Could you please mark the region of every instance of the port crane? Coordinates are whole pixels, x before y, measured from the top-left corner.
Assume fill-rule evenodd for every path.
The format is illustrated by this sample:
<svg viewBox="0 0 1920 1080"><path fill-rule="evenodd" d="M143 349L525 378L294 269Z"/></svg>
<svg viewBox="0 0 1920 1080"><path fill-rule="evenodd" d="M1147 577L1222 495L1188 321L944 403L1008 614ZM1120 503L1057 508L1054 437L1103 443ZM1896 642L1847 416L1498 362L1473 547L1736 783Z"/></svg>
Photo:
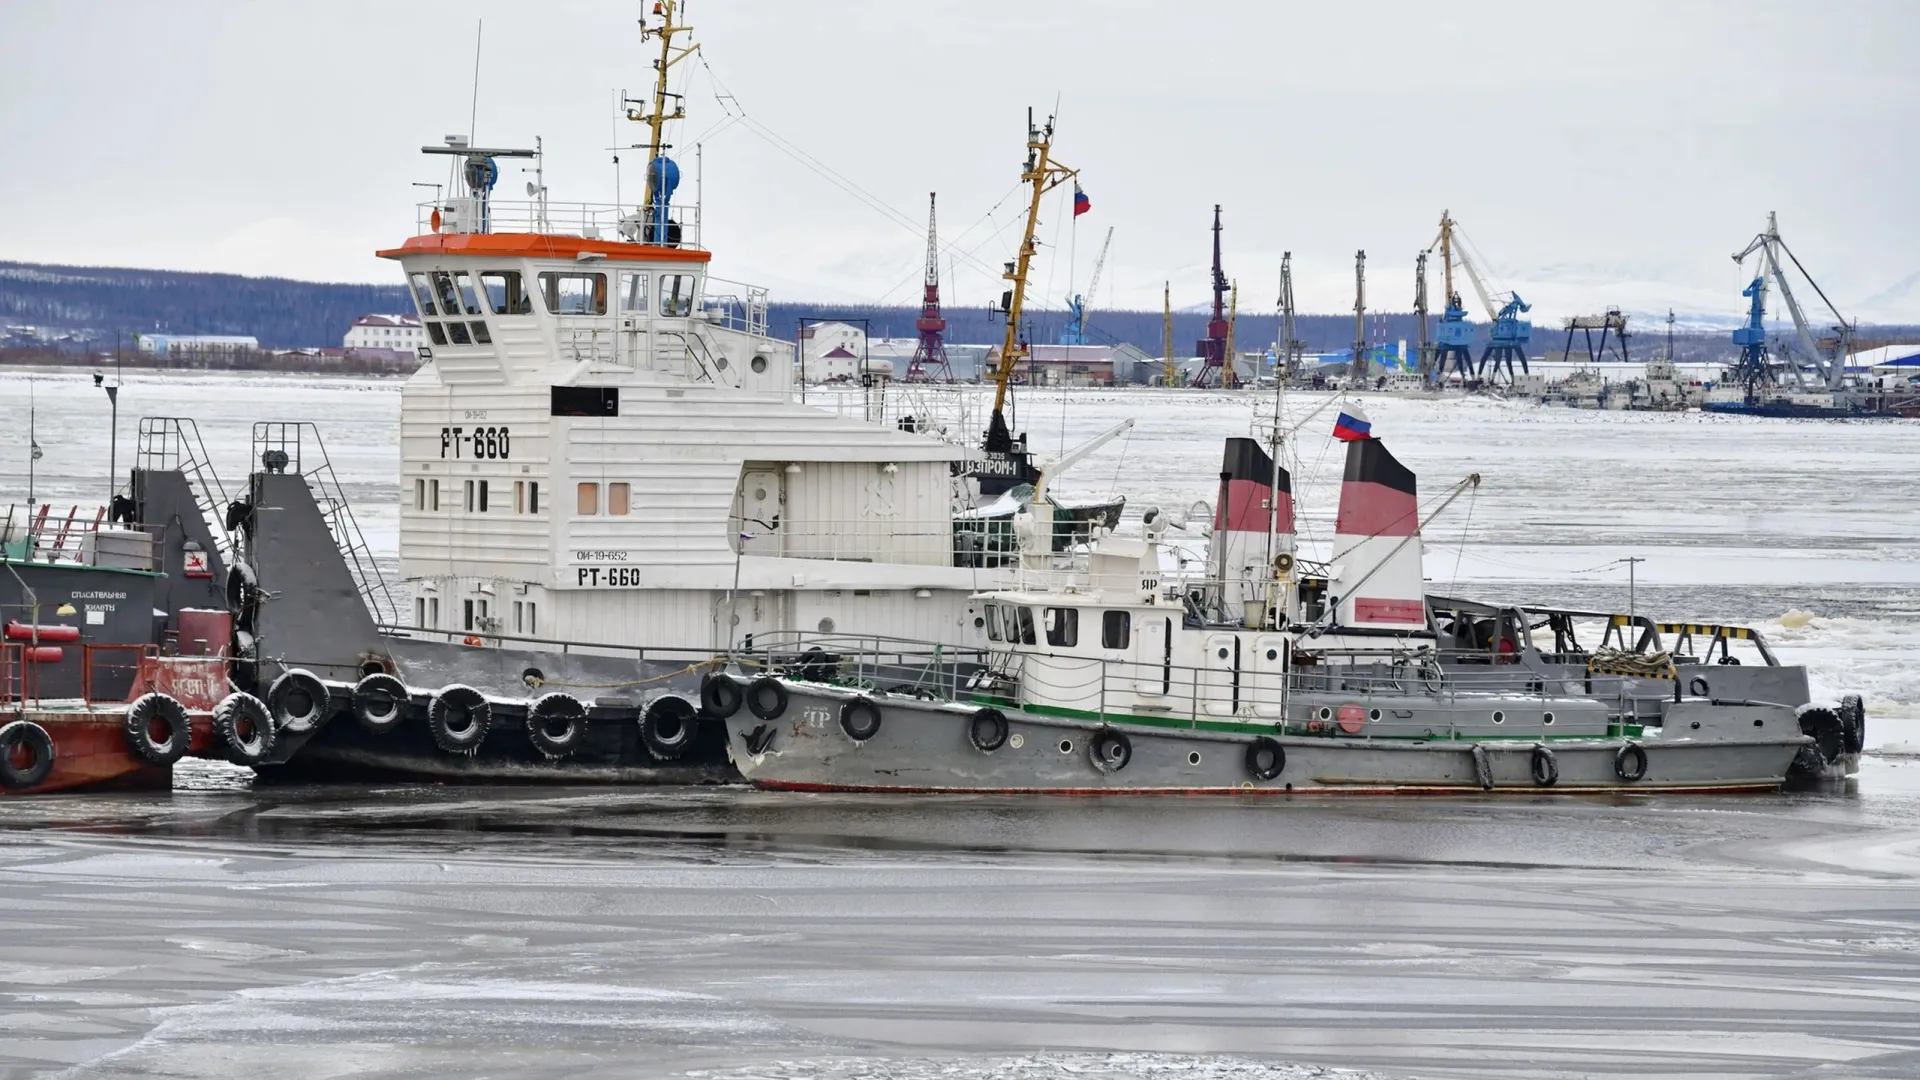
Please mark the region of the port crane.
<svg viewBox="0 0 1920 1080"><path fill-rule="evenodd" d="M1435 242L1421 253L1422 261L1437 248L1441 254L1445 305L1440 321L1434 330L1432 379L1437 382L1444 381L1450 371L1459 374L1463 382L1476 378L1470 349L1475 334L1472 325L1466 321L1466 312L1453 279L1453 222L1448 212L1444 210Z"/></svg>
<svg viewBox="0 0 1920 1080"><path fill-rule="evenodd" d="M1231 386L1231 357L1228 353L1228 323L1225 311L1225 303L1230 287L1222 268L1220 204L1214 207L1212 272L1211 279L1213 296L1210 319L1207 325L1207 336L1196 342L1196 351L1203 361L1189 382L1192 387Z"/></svg>
<svg viewBox="0 0 1920 1080"><path fill-rule="evenodd" d="M1435 380L1430 332L1426 269L1429 252L1421 251L1416 256L1414 308L1417 326L1416 364L1418 373L1424 381L1431 382Z"/></svg>
<svg viewBox="0 0 1920 1080"><path fill-rule="evenodd" d="M1087 326L1089 315L1086 306L1090 298L1097 295L1097 290L1113 236L1113 228L1109 227L1095 264L1090 282L1084 295L1075 294L1067 298L1068 318L1066 325L1059 338L1059 345L1085 345L1089 343L1087 339Z"/></svg>
<svg viewBox="0 0 1920 1080"><path fill-rule="evenodd" d="M1496 376L1504 369L1508 383L1514 380L1514 363L1518 363L1522 373L1528 370L1525 350L1531 339L1532 323L1520 317L1532 309L1516 292L1494 293L1463 247L1456 249L1452 239L1458 224L1443 210L1440 235L1434 245L1442 248L1449 295L1448 313L1443 318L1442 353L1449 350L1446 324L1458 309L1458 323L1464 327L1465 312L1452 288L1451 262L1457 257L1491 323L1488 344L1470 374L1471 378L1481 378L1488 374L1489 365ZM1460 352L1454 354L1457 364L1465 350L1463 341ZM1463 370L1463 378L1470 376Z"/></svg>
<svg viewBox="0 0 1920 1080"><path fill-rule="evenodd" d="M1371 371L1367 354L1364 329L1365 309L1365 253L1363 249L1356 252L1356 277L1355 336L1350 365L1350 386L1363 387Z"/></svg>
<svg viewBox="0 0 1920 1080"><path fill-rule="evenodd" d="M1794 325L1797 349L1779 348L1784 367L1795 384L1806 389L1808 381L1801 369L1802 362L1812 365L1821 389L1836 391L1844 387L1846 362L1851 352L1855 328L1839 312L1779 235L1776 212L1769 212L1766 229L1732 259L1741 264L1757 252L1762 260L1755 277L1742 293L1751 300L1747 324L1734 332L1733 341L1742 348L1742 356L1735 372L1751 396L1759 385L1780 382L1766 354L1764 318L1769 276L1773 280ZM1794 296L1781 259L1783 254L1807 281L1835 321L1829 336L1816 340L1807 315Z"/></svg>
<svg viewBox="0 0 1920 1080"><path fill-rule="evenodd" d="M948 355L944 346L943 335L947 324L941 313L939 287L937 230L935 211L936 193L930 193L929 223L927 237L927 253L923 292L923 307L915 325L918 341L905 378L907 382L953 382Z"/></svg>
<svg viewBox="0 0 1920 1080"><path fill-rule="evenodd" d="M1170 298L1170 281L1163 283L1163 358L1162 385L1167 387L1180 386L1179 370L1173 351L1172 312Z"/></svg>
<svg viewBox="0 0 1920 1080"><path fill-rule="evenodd" d="M1290 380L1297 372L1304 352L1304 343L1296 338L1295 305L1291 269L1291 251L1283 253L1278 304L1281 316L1280 327L1280 339L1276 344L1276 381Z"/></svg>

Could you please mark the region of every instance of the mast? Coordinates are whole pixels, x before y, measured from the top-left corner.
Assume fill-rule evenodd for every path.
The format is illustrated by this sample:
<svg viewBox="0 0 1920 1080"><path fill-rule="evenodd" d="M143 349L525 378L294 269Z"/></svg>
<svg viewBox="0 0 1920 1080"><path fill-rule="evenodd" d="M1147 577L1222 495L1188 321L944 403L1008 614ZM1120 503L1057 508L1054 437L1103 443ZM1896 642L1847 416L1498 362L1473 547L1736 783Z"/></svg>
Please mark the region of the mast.
<svg viewBox="0 0 1920 1080"><path fill-rule="evenodd" d="M1443 210L1438 241L1443 261L1445 299L1449 306L1459 307L1458 294L1454 288L1453 277L1452 235L1453 223L1447 210Z"/></svg>
<svg viewBox="0 0 1920 1080"><path fill-rule="evenodd" d="M1035 127L1029 108L1028 156L1020 179L1031 188L1030 202L1023 235L1015 260L1007 264L1003 278L1012 285L1003 296L1002 306L1006 321L1000 364L995 374L996 391L984 449L994 452L1010 452L1013 438L1005 422L1004 409L1010 379L1020 358L1026 354L1026 347L1019 339L1019 323L1023 309L1028 272L1035 249L1034 237L1041 200L1046 193L1077 174L1075 170L1052 160L1049 154L1054 121L1050 116L1043 127Z"/></svg>
<svg viewBox="0 0 1920 1080"><path fill-rule="evenodd" d="M1295 340L1296 332L1294 299L1290 263L1291 251L1283 253L1279 303L1282 318L1281 327L1280 356L1284 358L1284 371L1276 368L1276 379L1291 377L1294 372L1294 361L1299 343Z"/></svg>
<svg viewBox="0 0 1920 1080"><path fill-rule="evenodd" d="M1177 384L1177 370L1173 352L1173 340L1170 298L1170 280L1163 283L1163 386L1171 387Z"/></svg>
<svg viewBox="0 0 1920 1080"><path fill-rule="evenodd" d="M1427 251L1421 251L1416 258L1415 293L1414 304L1417 326L1417 342L1416 361L1420 375L1431 380L1430 363L1430 351L1426 275Z"/></svg>
<svg viewBox="0 0 1920 1080"><path fill-rule="evenodd" d="M1364 324L1365 310L1364 249L1356 252L1356 282L1355 331L1353 354L1350 367L1350 378L1357 384L1364 381L1369 373L1366 351Z"/></svg>
<svg viewBox="0 0 1920 1080"><path fill-rule="evenodd" d="M671 148L662 141L666 122L685 118L684 97L668 91L669 69L699 50L698 43L675 48L672 41L676 34L691 34L693 27L675 22L685 0L656 0L653 11L663 19L660 26L649 27L644 16L641 22L642 43L657 37L660 48L659 56L653 63L656 74L650 112L643 113L631 106L639 103L628 99L627 119L649 126L649 137L644 206L647 210L650 225L665 233L667 201L678 181L678 168L663 152ZM668 111L668 98L673 98L672 112Z"/></svg>

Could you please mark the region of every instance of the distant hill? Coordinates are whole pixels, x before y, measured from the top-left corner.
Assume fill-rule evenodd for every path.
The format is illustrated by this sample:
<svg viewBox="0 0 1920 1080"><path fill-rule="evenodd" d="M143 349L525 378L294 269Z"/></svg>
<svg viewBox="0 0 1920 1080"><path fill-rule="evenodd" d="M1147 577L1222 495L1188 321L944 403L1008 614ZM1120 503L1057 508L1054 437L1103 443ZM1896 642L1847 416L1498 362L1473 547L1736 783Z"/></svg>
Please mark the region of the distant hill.
<svg viewBox="0 0 1920 1080"><path fill-rule="evenodd" d="M48 344L75 349L111 347L116 333L155 332L253 335L267 348L337 347L351 322L363 313L411 311L411 304L402 285L323 283L223 274L0 262L0 344ZM873 337L912 338L918 308L779 302L770 306L773 335L792 339L802 319L837 318L865 320ZM1101 343L1130 343L1153 357L1162 353L1162 314L1157 311L1095 311L1090 320L1090 340ZM1299 316L1296 329L1308 352L1333 352L1351 347L1354 334L1352 314ZM946 310L950 343L999 343L1005 326L979 306ZM1727 361L1734 353L1724 331L1676 335L1676 357L1683 361ZM1413 314L1397 312L1367 318L1369 343L1407 341L1410 352L1419 335ZM1235 342L1243 352L1263 348L1278 337L1278 317L1269 311L1237 318ZM1172 339L1176 355L1191 356L1208 318L1204 312L1175 312ZM1027 317L1030 341L1055 342L1065 321L1064 312L1041 310ZM1665 345L1662 327L1648 326L1630 342L1632 358L1651 357ZM1538 357L1565 347L1565 336L1556 326L1537 326L1530 351ZM1918 327L1863 328L1862 337L1888 340L1915 339Z"/></svg>

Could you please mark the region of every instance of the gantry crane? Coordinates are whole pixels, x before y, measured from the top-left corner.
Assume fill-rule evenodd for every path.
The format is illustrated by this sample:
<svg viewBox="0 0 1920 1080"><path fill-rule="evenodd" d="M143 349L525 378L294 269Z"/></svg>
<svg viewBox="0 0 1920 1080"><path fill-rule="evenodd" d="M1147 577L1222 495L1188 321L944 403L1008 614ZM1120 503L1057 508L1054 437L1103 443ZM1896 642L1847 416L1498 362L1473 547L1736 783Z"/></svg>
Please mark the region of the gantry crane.
<svg viewBox="0 0 1920 1080"><path fill-rule="evenodd" d="M1492 373L1497 376L1504 368L1508 383L1514 380L1514 365L1517 360L1522 372L1528 371L1525 349L1531 338L1531 323L1519 317L1531 309L1516 291L1495 296L1463 247L1458 252L1459 260L1492 324L1487 345L1474 369L1474 378L1485 378L1491 361ZM1451 223L1443 212L1443 227L1449 234L1458 224Z"/></svg>
<svg viewBox="0 0 1920 1080"><path fill-rule="evenodd" d="M1113 228L1110 226L1098 255L1089 285L1084 295L1076 294L1067 298L1068 320L1059 338L1059 345L1088 345L1086 328L1089 315L1086 306L1090 298L1095 296L1113 236Z"/></svg>
<svg viewBox="0 0 1920 1080"><path fill-rule="evenodd" d="M1437 238L1422 255L1430 254L1437 247L1442 257L1445 307L1434 335L1434 369L1431 377L1437 382L1445 380L1450 370L1459 374L1463 382L1475 379L1471 350L1474 333L1472 325L1466 321L1466 312L1453 280L1453 221L1444 209Z"/></svg>
<svg viewBox="0 0 1920 1080"><path fill-rule="evenodd" d="M1783 367L1798 386L1807 383L1800 370L1801 358L1790 354L1799 352L1813 366L1825 390L1840 390L1844 387L1846 362L1851 352L1854 326L1845 319L1786 245L1777 228L1777 214L1769 212L1767 228L1732 259L1741 264L1756 251L1762 255L1761 266L1744 294L1752 299L1748 324L1734 334L1734 342L1743 348L1738 375L1750 392L1760 383L1777 381L1773 368L1767 360L1764 345L1764 315L1768 276L1772 278L1794 324L1797 349L1781 348ZM1795 299L1780 256L1783 252L1819 297L1835 320L1829 336L1816 340L1806 314Z"/></svg>

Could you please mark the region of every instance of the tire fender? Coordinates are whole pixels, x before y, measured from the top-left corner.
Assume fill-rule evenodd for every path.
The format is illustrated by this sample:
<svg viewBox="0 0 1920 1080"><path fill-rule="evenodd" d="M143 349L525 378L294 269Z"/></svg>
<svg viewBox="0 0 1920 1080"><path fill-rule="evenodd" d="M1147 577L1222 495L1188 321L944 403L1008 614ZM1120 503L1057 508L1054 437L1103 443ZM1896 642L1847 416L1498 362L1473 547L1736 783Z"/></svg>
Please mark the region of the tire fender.
<svg viewBox="0 0 1920 1080"><path fill-rule="evenodd" d="M857 742L864 742L872 738L879 732L882 722L882 714L879 708L870 698L858 697L845 703L840 709L839 723L844 733Z"/></svg>
<svg viewBox="0 0 1920 1080"><path fill-rule="evenodd" d="M968 720L968 738L971 745L980 752L989 753L999 749L1007 742L1009 735L1009 724L1003 712L991 707L986 707L975 712Z"/></svg>
<svg viewBox="0 0 1920 1080"><path fill-rule="evenodd" d="M692 745L698 730L699 714L692 701L676 695L666 694L655 699L645 707L640 718L641 738L648 752L659 761L673 761L683 756ZM738 684L729 679L728 683L739 693ZM735 713L739 710L736 695ZM723 675L714 678L724 679Z"/></svg>
<svg viewBox="0 0 1920 1080"><path fill-rule="evenodd" d="M434 695L428 709L429 728L437 745L448 754L471 755L477 752L492 726L492 706L479 691L469 686L456 684L445 688Z"/></svg>
<svg viewBox="0 0 1920 1080"><path fill-rule="evenodd" d="M1257 780L1268 781L1275 779L1284 771L1286 763L1285 747L1271 736L1259 736L1247 745L1245 762L1248 773Z"/></svg>
<svg viewBox="0 0 1920 1080"><path fill-rule="evenodd" d="M583 703L570 694L556 691L544 694L529 707L526 719L526 729L529 740L536 750L549 760L563 759L574 752L585 733L587 722L587 710Z"/></svg>
<svg viewBox="0 0 1920 1080"><path fill-rule="evenodd" d="M789 705L789 694L786 688L777 678L763 676L750 684L745 695L747 707L757 719L774 721L784 714Z"/></svg>
<svg viewBox="0 0 1920 1080"><path fill-rule="evenodd" d="M723 720L728 719L737 713L744 703L744 692L739 682L723 672L710 673L703 679L700 694L701 709L713 717Z"/></svg>
<svg viewBox="0 0 1920 1080"><path fill-rule="evenodd" d="M258 764L271 754L276 740L276 733L271 714L266 705L256 697L244 692L235 692L223 699L213 711L213 730L226 748L228 760L235 764L246 766Z"/></svg>
<svg viewBox="0 0 1920 1080"><path fill-rule="evenodd" d="M1532 749L1530 756L1530 770L1534 783L1541 787L1550 787L1557 783L1559 772L1556 758L1552 750L1543 744L1537 744Z"/></svg>
<svg viewBox="0 0 1920 1080"><path fill-rule="evenodd" d="M1107 728L1100 731L1090 740L1088 750L1090 760L1096 770L1103 774L1113 774L1125 769L1131 758L1131 741L1125 733L1112 728Z"/></svg>
<svg viewBox="0 0 1920 1080"><path fill-rule="evenodd" d="M10 790L19 790L36 786L44 782L51 773L55 759L55 746L49 733L37 723L22 719L0 726L0 786ZM32 759L23 765L16 765L13 761L16 750L24 747Z"/></svg>
<svg viewBox="0 0 1920 1080"><path fill-rule="evenodd" d="M350 709L357 722L371 734L384 735L399 727L405 717L410 698L404 683L393 675L384 673L374 673L366 676L353 688L350 701Z"/></svg>
<svg viewBox="0 0 1920 1080"><path fill-rule="evenodd" d="M129 749L148 763L158 766L169 766L183 756L191 739L190 721L185 709L171 696L157 692L148 692L127 707L123 730ZM155 731L157 726L165 735Z"/></svg>
<svg viewBox="0 0 1920 1080"><path fill-rule="evenodd" d="M1639 781L1645 777L1649 764L1648 756L1645 750L1640 744L1630 741L1621 746L1616 754L1615 771L1619 778L1630 783Z"/></svg>
<svg viewBox="0 0 1920 1080"><path fill-rule="evenodd" d="M312 673L302 669L291 669L276 678L270 687L266 700L270 712L279 730L299 734L315 730L328 715L331 704L329 692L323 683Z"/></svg>

